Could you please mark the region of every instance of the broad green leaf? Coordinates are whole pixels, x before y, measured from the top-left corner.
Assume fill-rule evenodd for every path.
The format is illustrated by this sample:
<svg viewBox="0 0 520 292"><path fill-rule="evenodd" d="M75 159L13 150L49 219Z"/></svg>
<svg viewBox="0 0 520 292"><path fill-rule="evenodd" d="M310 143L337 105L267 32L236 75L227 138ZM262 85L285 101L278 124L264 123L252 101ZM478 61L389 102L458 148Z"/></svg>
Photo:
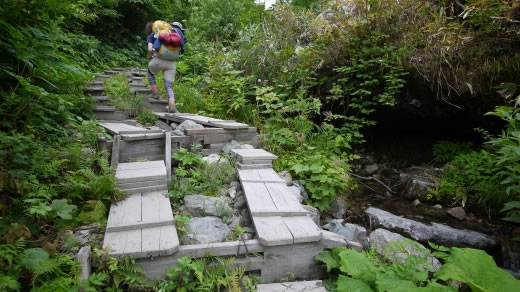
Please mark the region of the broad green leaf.
<svg viewBox="0 0 520 292"><path fill-rule="evenodd" d="M350 278L342 275L339 275L337 282L337 291L340 292L372 292L374 291L368 284L361 280L355 279Z"/></svg>
<svg viewBox="0 0 520 292"><path fill-rule="evenodd" d="M21 263L25 268L30 269L34 268L36 266L40 263L48 259L49 255L44 249L40 248L33 248L29 249L26 249L22 255L21 258Z"/></svg>
<svg viewBox="0 0 520 292"><path fill-rule="evenodd" d="M349 249L343 251L338 254L340 258L340 270L345 273L355 278L366 277L374 274L376 270L375 266L373 264L365 255L354 250L347 250Z"/></svg>
<svg viewBox="0 0 520 292"><path fill-rule="evenodd" d="M488 255L483 251L469 248L452 248L450 257L446 259L446 263L442 266L440 270L436 272L434 276L439 279L446 281L451 279L459 281L464 283L471 287L473 291L493 292L508 291L517 291L520 286L520 280L516 280L513 276L497 267L492 257Z"/></svg>
<svg viewBox="0 0 520 292"><path fill-rule="evenodd" d="M315 260L319 261L326 264L327 270L327 272L329 272L333 269L339 268L340 264L336 257L334 256L333 251L324 251L326 252L322 252L315 257Z"/></svg>
<svg viewBox="0 0 520 292"><path fill-rule="evenodd" d="M72 214L71 214L77 207L74 205L67 204L67 202L64 198L60 200L53 200L51 206L52 209L56 212L57 216L62 217L60 218L68 220L72 219Z"/></svg>

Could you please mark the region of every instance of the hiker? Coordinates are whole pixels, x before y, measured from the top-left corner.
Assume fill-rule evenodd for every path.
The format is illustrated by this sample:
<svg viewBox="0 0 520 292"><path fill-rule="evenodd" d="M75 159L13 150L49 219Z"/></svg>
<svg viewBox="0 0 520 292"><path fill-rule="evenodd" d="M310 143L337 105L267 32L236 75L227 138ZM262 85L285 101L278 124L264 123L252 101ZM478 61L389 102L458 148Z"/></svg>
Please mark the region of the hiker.
<svg viewBox="0 0 520 292"><path fill-rule="evenodd" d="M151 59L148 66L148 77L152 92L152 98L159 98L159 95L155 79L155 75L161 71L163 72L164 85L168 95L168 104L167 108L169 112L177 112L174 93L172 87L175 78L176 68L176 60L184 51L184 45L186 41L181 23L175 22L169 24L163 21L148 22L145 28L147 36L147 42L148 58ZM161 34L161 40L158 39Z"/></svg>

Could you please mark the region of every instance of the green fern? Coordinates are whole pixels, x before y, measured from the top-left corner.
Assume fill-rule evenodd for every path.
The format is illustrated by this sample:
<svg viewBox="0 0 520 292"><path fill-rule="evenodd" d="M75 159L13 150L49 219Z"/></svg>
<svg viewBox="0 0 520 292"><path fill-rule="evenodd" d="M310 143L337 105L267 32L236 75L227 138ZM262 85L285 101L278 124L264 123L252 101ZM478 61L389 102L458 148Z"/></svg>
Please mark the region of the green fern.
<svg viewBox="0 0 520 292"><path fill-rule="evenodd" d="M19 291L20 289L20 284L17 280L10 276L6 275L0 275L0 291L7 291L14 290Z"/></svg>

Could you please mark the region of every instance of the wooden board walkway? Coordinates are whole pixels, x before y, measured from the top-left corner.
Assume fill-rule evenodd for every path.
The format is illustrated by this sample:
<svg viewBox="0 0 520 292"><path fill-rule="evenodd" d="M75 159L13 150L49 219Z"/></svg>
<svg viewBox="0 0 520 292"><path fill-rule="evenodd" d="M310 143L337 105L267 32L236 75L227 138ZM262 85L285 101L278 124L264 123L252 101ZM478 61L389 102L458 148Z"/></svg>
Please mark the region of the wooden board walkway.
<svg viewBox="0 0 520 292"><path fill-rule="evenodd" d="M153 256L165 256L173 254L179 249L179 240L173 220L173 215L170 203L169 198L165 196L166 192L162 192L140 193L131 195L121 202L112 204L110 211L105 235L103 244L103 248L108 248L110 256L132 256L137 258L141 258Z"/></svg>
<svg viewBox="0 0 520 292"><path fill-rule="evenodd" d="M160 130L149 130L145 128L130 125L120 122L100 122L99 125L107 130L109 133L114 134L135 134L156 133L161 133L164 131Z"/></svg>
<svg viewBox="0 0 520 292"><path fill-rule="evenodd" d="M116 182L116 186L122 190L128 192L137 193L141 192L154 191L167 190L167 169L164 160L160 160L158 161L137 162L123 163L119 163L117 166L115 176Z"/></svg>
<svg viewBox="0 0 520 292"><path fill-rule="evenodd" d="M160 118L176 122L181 123L187 120L193 121L202 125L227 129L245 129L249 128L249 125L231 120L224 120L207 117L194 114L180 113L173 113L157 112L156 115Z"/></svg>

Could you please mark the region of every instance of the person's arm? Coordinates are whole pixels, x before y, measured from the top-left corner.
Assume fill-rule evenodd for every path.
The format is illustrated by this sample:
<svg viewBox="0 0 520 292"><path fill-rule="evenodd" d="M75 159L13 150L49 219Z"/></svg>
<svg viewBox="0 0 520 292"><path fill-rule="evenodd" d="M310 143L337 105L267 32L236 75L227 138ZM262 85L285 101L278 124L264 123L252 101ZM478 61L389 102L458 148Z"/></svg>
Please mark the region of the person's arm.
<svg viewBox="0 0 520 292"><path fill-rule="evenodd" d="M147 54L149 60L150 59L151 59L153 55L153 45L152 43L148 43L148 51L147 49L148 55Z"/></svg>

